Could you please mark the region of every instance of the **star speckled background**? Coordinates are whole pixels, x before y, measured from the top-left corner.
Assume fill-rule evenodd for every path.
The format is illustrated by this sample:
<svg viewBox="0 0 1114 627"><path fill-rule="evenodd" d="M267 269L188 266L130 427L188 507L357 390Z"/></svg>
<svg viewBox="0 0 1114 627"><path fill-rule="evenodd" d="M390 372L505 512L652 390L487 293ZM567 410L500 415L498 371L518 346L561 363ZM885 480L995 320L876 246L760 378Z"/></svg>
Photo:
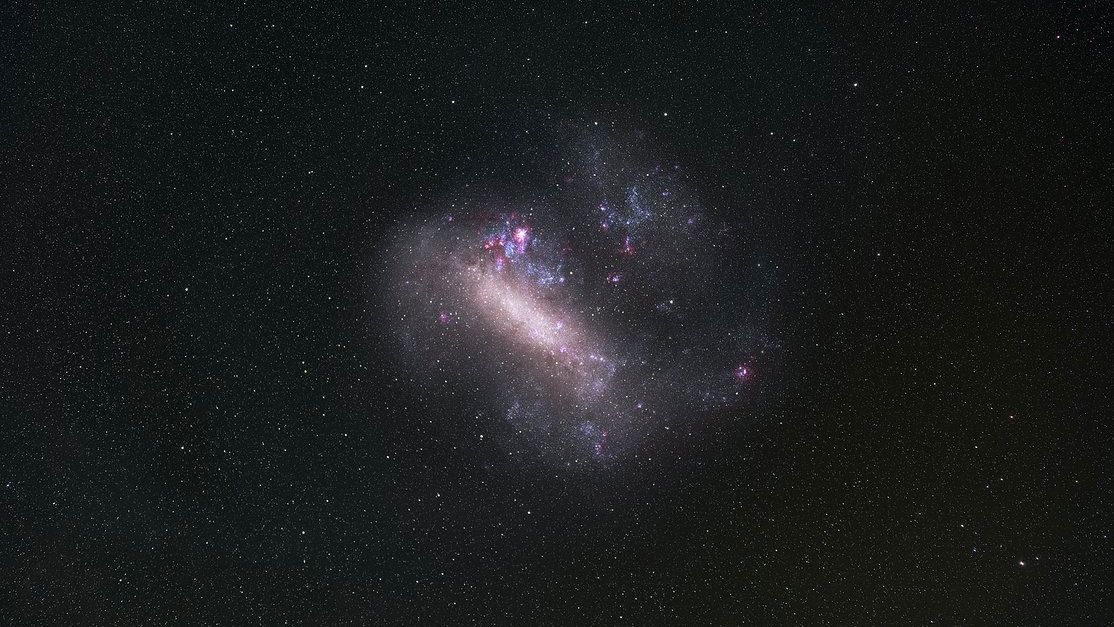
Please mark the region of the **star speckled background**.
<svg viewBox="0 0 1114 627"><path fill-rule="evenodd" d="M4 11L4 173L0 489L0 616L22 624L1110 624L1109 442L1110 212L1111 10L1101 3L943 9L640 4L607 8L260 6L190 8L156 1L132 11L37 4Z"/></svg>

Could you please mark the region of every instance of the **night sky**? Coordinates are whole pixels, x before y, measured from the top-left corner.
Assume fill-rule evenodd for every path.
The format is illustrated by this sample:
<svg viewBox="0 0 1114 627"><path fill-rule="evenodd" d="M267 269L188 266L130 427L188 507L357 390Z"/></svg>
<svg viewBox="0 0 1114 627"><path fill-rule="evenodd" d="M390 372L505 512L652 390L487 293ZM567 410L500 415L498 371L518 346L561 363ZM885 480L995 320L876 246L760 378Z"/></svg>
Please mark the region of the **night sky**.
<svg viewBox="0 0 1114 627"><path fill-rule="evenodd" d="M182 2L150 2L130 11L38 3L5 8L0 46L4 97L0 399L0 620L21 624L841 624L1100 625L1112 623L1110 417L1112 99L1111 8L1103 2L892 8L629 4L592 8L414 4L406 10L319 4L186 8Z"/></svg>

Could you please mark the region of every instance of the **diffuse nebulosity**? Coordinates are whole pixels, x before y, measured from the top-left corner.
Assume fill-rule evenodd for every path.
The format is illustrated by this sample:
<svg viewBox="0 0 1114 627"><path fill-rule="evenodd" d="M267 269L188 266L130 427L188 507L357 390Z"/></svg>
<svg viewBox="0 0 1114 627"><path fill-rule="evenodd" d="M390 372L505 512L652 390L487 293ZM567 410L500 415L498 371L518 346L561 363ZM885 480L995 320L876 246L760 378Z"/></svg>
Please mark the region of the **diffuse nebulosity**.
<svg viewBox="0 0 1114 627"><path fill-rule="evenodd" d="M682 180L681 168L654 162L637 140L625 144L600 135L583 135L553 174L556 190L538 197L538 190L522 190L531 201L497 203L476 198L448 204L398 230L391 249L384 288L391 330L409 367L468 390L515 429L544 458L563 464L604 464L624 457L657 432L687 429L711 410L734 406L752 395L755 379L775 344L766 325L771 298L767 284L757 285L737 262L742 252L731 228L710 218Z"/></svg>

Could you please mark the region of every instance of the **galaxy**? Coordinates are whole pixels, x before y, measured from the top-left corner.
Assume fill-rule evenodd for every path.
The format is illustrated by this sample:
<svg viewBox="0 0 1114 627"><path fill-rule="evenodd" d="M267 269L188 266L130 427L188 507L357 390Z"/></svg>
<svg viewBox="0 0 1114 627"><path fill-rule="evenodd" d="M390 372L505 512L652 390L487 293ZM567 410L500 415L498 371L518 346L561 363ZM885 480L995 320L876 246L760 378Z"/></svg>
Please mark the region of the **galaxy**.
<svg viewBox="0 0 1114 627"><path fill-rule="evenodd" d="M776 330L768 328L769 303L776 295L768 273L759 277L734 263L732 229L705 214L698 195L687 185L681 165L653 161L648 140L584 130L575 144L561 148L563 169L548 174L560 180L559 192L547 196L529 189L524 201L457 200L418 216L396 231L382 288L408 366L459 386L482 386L491 408L528 440L536 454L560 465L606 467L665 429L687 430L717 409L753 404L759 393L760 370L776 356ZM570 121L561 128L580 130Z"/></svg>

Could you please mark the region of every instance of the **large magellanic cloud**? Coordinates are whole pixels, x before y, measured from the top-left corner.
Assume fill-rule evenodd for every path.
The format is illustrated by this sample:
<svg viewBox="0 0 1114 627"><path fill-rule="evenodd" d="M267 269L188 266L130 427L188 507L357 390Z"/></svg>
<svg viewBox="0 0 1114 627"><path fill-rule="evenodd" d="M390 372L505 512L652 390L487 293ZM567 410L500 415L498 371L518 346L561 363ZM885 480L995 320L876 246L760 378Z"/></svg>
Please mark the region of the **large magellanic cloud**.
<svg viewBox="0 0 1114 627"><path fill-rule="evenodd" d="M730 407L746 397L772 344L764 313L771 297L750 286L737 258L739 250L731 232L707 214L677 166L652 162L636 141L626 144L598 135L586 135L574 143L552 190L522 190L522 201L467 198L436 207L397 230L391 249L383 293L390 316L391 331L408 368L441 376L481 398L542 455L565 464L597 465L621 458L657 431L684 428L713 409Z"/></svg>

